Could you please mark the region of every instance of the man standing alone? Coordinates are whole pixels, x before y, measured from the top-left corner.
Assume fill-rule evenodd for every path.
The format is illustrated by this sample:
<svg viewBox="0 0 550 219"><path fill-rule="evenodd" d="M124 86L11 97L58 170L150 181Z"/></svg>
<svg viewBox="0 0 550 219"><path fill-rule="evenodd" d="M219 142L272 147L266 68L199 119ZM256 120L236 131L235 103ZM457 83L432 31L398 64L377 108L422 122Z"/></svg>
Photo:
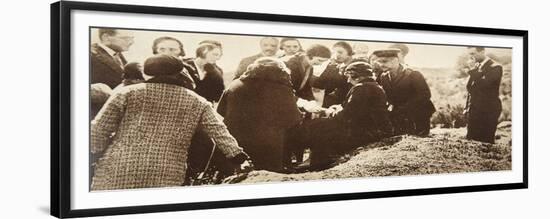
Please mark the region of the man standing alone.
<svg viewBox="0 0 550 219"><path fill-rule="evenodd" d="M485 48L481 47L468 47L468 53L474 62L470 67L469 75L470 75L467 85L468 94L469 94L466 108L468 125L467 130L467 138L470 139L490 143L494 143L494 139L499 116L502 110L502 106L499 97L499 89L503 71L503 67L485 55Z"/></svg>

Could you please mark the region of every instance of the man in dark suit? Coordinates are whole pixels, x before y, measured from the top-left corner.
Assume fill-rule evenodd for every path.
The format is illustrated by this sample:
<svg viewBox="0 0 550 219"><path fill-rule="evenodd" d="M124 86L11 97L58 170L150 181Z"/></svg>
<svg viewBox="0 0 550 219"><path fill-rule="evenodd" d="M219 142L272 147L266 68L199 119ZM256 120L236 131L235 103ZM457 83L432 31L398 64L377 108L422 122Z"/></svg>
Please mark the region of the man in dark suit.
<svg viewBox="0 0 550 219"><path fill-rule="evenodd" d="M91 45L91 84L102 83L107 85L113 89L122 82L123 67L127 62L121 52L128 51L129 47L133 44L133 36L131 31L114 29L100 28L98 31L100 42Z"/></svg>
<svg viewBox="0 0 550 219"><path fill-rule="evenodd" d="M277 38L273 37L265 37L260 40L260 43L261 53L248 57L245 58L241 60L237 69L235 72L234 80L239 78L247 69L247 67L259 58L262 57L275 57L277 52L279 48L279 41Z"/></svg>
<svg viewBox="0 0 550 219"><path fill-rule="evenodd" d="M425 79L421 73L406 67L399 62L398 54L402 51L398 49L376 50L372 53L377 57L377 61L383 73L380 76L379 83L384 89L388 98L390 114L391 119L395 128L396 134L411 134L421 136L425 136L429 135L431 115L435 112L435 108L431 100L431 93Z"/></svg>
<svg viewBox="0 0 550 219"><path fill-rule="evenodd" d="M467 131L467 138L488 143L494 143L494 139L499 116L502 110L502 106L499 97L499 89L503 72L503 67L485 55L485 49L482 47L468 47L468 53L475 63L469 67L472 69L468 72L470 76L467 85L468 94L469 94L466 108L468 124Z"/></svg>

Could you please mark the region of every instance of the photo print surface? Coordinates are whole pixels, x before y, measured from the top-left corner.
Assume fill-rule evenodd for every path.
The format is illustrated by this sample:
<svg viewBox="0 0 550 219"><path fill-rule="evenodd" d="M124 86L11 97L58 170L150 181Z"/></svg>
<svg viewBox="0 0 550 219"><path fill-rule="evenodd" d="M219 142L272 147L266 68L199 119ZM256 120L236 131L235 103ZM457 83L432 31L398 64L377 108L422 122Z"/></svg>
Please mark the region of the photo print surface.
<svg viewBox="0 0 550 219"><path fill-rule="evenodd" d="M90 165L89 184L92 191L137 189L162 187L213 186L224 184L250 184L321 180L499 171L512 170L512 79L512 48L477 45L434 44L360 39L319 38L275 35L253 35L107 27L90 27L89 73L90 87Z"/></svg>

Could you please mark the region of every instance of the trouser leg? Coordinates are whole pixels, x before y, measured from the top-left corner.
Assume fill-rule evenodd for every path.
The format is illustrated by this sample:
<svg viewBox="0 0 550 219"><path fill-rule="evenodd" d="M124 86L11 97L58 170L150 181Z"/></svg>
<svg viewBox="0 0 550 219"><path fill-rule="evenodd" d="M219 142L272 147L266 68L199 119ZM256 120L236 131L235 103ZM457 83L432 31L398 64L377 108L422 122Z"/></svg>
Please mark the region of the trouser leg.
<svg viewBox="0 0 550 219"><path fill-rule="evenodd" d="M428 136L430 131L430 120L431 116L429 115L419 115L414 119L415 121L415 134L419 136Z"/></svg>

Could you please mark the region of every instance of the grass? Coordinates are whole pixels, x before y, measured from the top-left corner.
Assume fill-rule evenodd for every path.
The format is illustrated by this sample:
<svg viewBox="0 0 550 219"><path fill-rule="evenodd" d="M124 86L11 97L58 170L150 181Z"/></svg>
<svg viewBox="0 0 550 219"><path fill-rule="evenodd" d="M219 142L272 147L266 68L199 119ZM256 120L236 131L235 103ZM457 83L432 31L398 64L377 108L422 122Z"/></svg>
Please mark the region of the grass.
<svg viewBox="0 0 550 219"><path fill-rule="evenodd" d="M331 179L390 176L418 175L452 173L511 170L511 140L510 136L511 126L505 125L498 129L498 139L496 144L488 144L464 139L465 129L447 129L439 128L433 129L431 137L423 138L405 135L394 137L370 144L360 148L342 157L340 162L337 166L323 171L294 174L282 174L259 170L251 172L241 183L250 183Z"/></svg>

